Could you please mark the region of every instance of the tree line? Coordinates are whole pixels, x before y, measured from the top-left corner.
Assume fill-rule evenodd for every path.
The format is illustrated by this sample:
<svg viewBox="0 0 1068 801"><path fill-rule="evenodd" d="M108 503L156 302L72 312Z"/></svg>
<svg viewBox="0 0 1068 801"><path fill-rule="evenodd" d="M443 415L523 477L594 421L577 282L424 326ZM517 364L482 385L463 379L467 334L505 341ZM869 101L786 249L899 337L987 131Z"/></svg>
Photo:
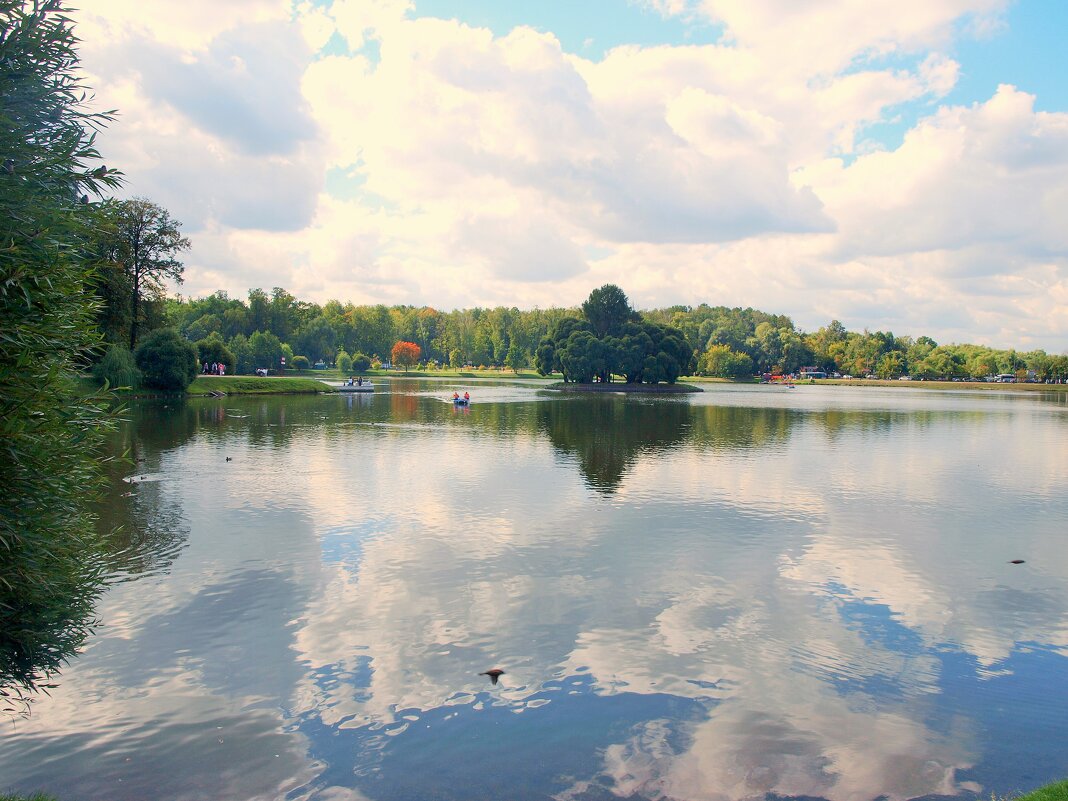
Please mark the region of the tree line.
<svg viewBox="0 0 1068 801"><path fill-rule="evenodd" d="M516 307L472 308L448 311L405 305L356 305L331 299L322 305L297 298L279 286L269 292L252 288L245 299L233 298L221 291L203 298L167 297L161 292L145 299L142 325L146 328L172 326L191 342L198 342L217 358L223 358L238 373L249 373L262 366L276 367L284 357L291 366L296 356L332 364L363 354L373 361L386 362L397 341L418 344L422 366L523 368L542 364L560 372L568 355L538 359L546 339L563 341L584 321L594 330L580 306L522 310ZM682 372L739 379L764 374L792 374L804 367L858 377L896 378L902 376L953 379L1032 371L1038 380L1068 380L1068 355L965 344L940 344L929 336L899 336L883 331L849 331L837 319L813 332L802 331L789 316L748 308L702 305L643 310L626 323L674 328L694 358L691 367ZM104 336L114 342L129 339L128 322L112 313ZM582 366L577 373L589 378L606 371ZM596 363L604 359L591 351L584 355Z"/></svg>

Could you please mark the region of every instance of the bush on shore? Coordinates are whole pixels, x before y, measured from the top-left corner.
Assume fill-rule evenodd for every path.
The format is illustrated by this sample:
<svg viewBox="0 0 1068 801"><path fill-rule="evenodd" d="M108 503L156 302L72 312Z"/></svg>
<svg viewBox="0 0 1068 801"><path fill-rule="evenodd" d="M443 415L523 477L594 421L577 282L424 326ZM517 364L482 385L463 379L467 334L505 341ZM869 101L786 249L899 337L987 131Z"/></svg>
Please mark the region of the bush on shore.
<svg viewBox="0 0 1068 801"><path fill-rule="evenodd" d="M178 333L176 329L168 328L155 331L139 345L135 354L136 363L142 374L142 383L145 387L168 391L184 391L200 373L196 347Z"/></svg>
<svg viewBox="0 0 1068 801"><path fill-rule="evenodd" d="M92 374L95 380L102 385L106 382L110 388L123 388L134 389L138 387L141 381L141 374L137 367L133 354L124 346L116 344L108 348L103 359L93 367Z"/></svg>

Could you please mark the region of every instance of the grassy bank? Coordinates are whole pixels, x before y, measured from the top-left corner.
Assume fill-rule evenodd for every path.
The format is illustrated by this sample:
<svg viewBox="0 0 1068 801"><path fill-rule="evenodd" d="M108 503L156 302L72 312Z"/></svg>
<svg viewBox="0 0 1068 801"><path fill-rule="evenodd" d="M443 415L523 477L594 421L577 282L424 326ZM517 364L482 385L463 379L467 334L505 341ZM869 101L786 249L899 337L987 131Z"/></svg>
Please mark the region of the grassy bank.
<svg viewBox="0 0 1068 801"><path fill-rule="evenodd" d="M790 383L797 385L823 385L865 387L884 387L911 389L967 390L998 391L1059 392L1068 392L1068 384L995 383L978 381L963 381L911 380L907 381L871 379L826 379L794 380ZM689 376L685 380L692 383L759 384L756 378L739 380L699 376Z"/></svg>
<svg viewBox="0 0 1068 801"><path fill-rule="evenodd" d="M1048 392L1068 392L1068 384L999 383L976 381L963 381L911 380L907 381L870 379L816 379L814 380L794 381L795 384L823 384L868 387L869 386L923 389L1003 391Z"/></svg>
<svg viewBox="0 0 1068 801"><path fill-rule="evenodd" d="M1019 797L1016 801L1068 801L1068 780L1064 780L1041 788Z"/></svg>
<svg viewBox="0 0 1068 801"><path fill-rule="evenodd" d="M701 388L682 384L631 384L622 381L606 383L586 383L560 382L552 384L548 388L565 392L657 394L680 394L702 392Z"/></svg>
<svg viewBox="0 0 1068 801"><path fill-rule="evenodd" d="M315 393L327 391L331 388L317 379L294 377L224 376L199 376L190 386L185 393L191 396L205 396L217 392L234 395L293 394Z"/></svg>
<svg viewBox="0 0 1068 801"><path fill-rule="evenodd" d="M313 377L322 380L337 380L346 379L351 375L362 375L365 379L370 378L396 379L401 378L485 379L517 379L559 380L560 376L543 376L531 369L522 369L517 373L509 369L496 369L444 368L446 369L422 370L413 369L406 372L402 370L372 369L362 373L342 373L337 369L319 370L287 371L287 376L295 374L304 377Z"/></svg>

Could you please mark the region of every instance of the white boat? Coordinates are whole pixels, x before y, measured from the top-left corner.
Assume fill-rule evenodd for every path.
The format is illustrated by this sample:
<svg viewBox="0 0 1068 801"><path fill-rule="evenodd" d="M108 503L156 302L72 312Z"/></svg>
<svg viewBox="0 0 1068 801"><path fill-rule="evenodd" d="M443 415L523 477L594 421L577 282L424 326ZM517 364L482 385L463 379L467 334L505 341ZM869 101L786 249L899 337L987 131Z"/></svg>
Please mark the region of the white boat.
<svg viewBox="0 0 1068 801"><path fill-rule="evenodd" d="M357 383L344 383L338 388L340 392L351 393L351 392L360 393L373 393L374 389L373 385L371 381L365 381L361 384Z"/></svg>

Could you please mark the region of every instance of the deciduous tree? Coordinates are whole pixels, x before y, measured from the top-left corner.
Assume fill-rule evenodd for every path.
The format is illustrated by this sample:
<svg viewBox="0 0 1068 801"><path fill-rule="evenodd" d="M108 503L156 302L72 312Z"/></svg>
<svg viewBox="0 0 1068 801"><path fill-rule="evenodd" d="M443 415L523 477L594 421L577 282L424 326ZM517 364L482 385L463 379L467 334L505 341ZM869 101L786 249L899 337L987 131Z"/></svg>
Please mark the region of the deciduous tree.
<svg viewBox="0 0 1068 801"><path fill-rule="evenodd" d="M613 284L607 284L593 291L581 306L583 315L591 324L594 332L597 336L618 335L625 323L639 319L639 315L630 306L628 298L621 288Z"/></svg>
<svg viewBox="0 0 1068 801"><path fill-rule="evenodd" d="M157 329L147 336L134 354L137 365L141 372L143 385L149 387L166 391L184 391L200 372L196 346L184 338L173 328Z"/></svg>
<svg viewBox="0 0 1068 801"><path fill-rule="evenodd" d="M184 266L175 256L190 247L190 241L180 234L181 223L171 217L168 211L146 198L140 197L123 201L110 201L102 207L98 251L103 259L115 266L125 280L118 287L128 294L125 299L104 297L105 303L117 305L125 301L128 309L129 345L131 352L135 349L140 325L143 321L142 304L164 297L167 278L182 283Z"/></svg>
<svg viewBox="0 0 1068 801"><path fill-rule="evenodd" d="M406 373L411 366L418 364L422 353L421 349L416 343L405 341L398 341L393 346L391 350L391 358L394 364L404 367Z"/></svg>

